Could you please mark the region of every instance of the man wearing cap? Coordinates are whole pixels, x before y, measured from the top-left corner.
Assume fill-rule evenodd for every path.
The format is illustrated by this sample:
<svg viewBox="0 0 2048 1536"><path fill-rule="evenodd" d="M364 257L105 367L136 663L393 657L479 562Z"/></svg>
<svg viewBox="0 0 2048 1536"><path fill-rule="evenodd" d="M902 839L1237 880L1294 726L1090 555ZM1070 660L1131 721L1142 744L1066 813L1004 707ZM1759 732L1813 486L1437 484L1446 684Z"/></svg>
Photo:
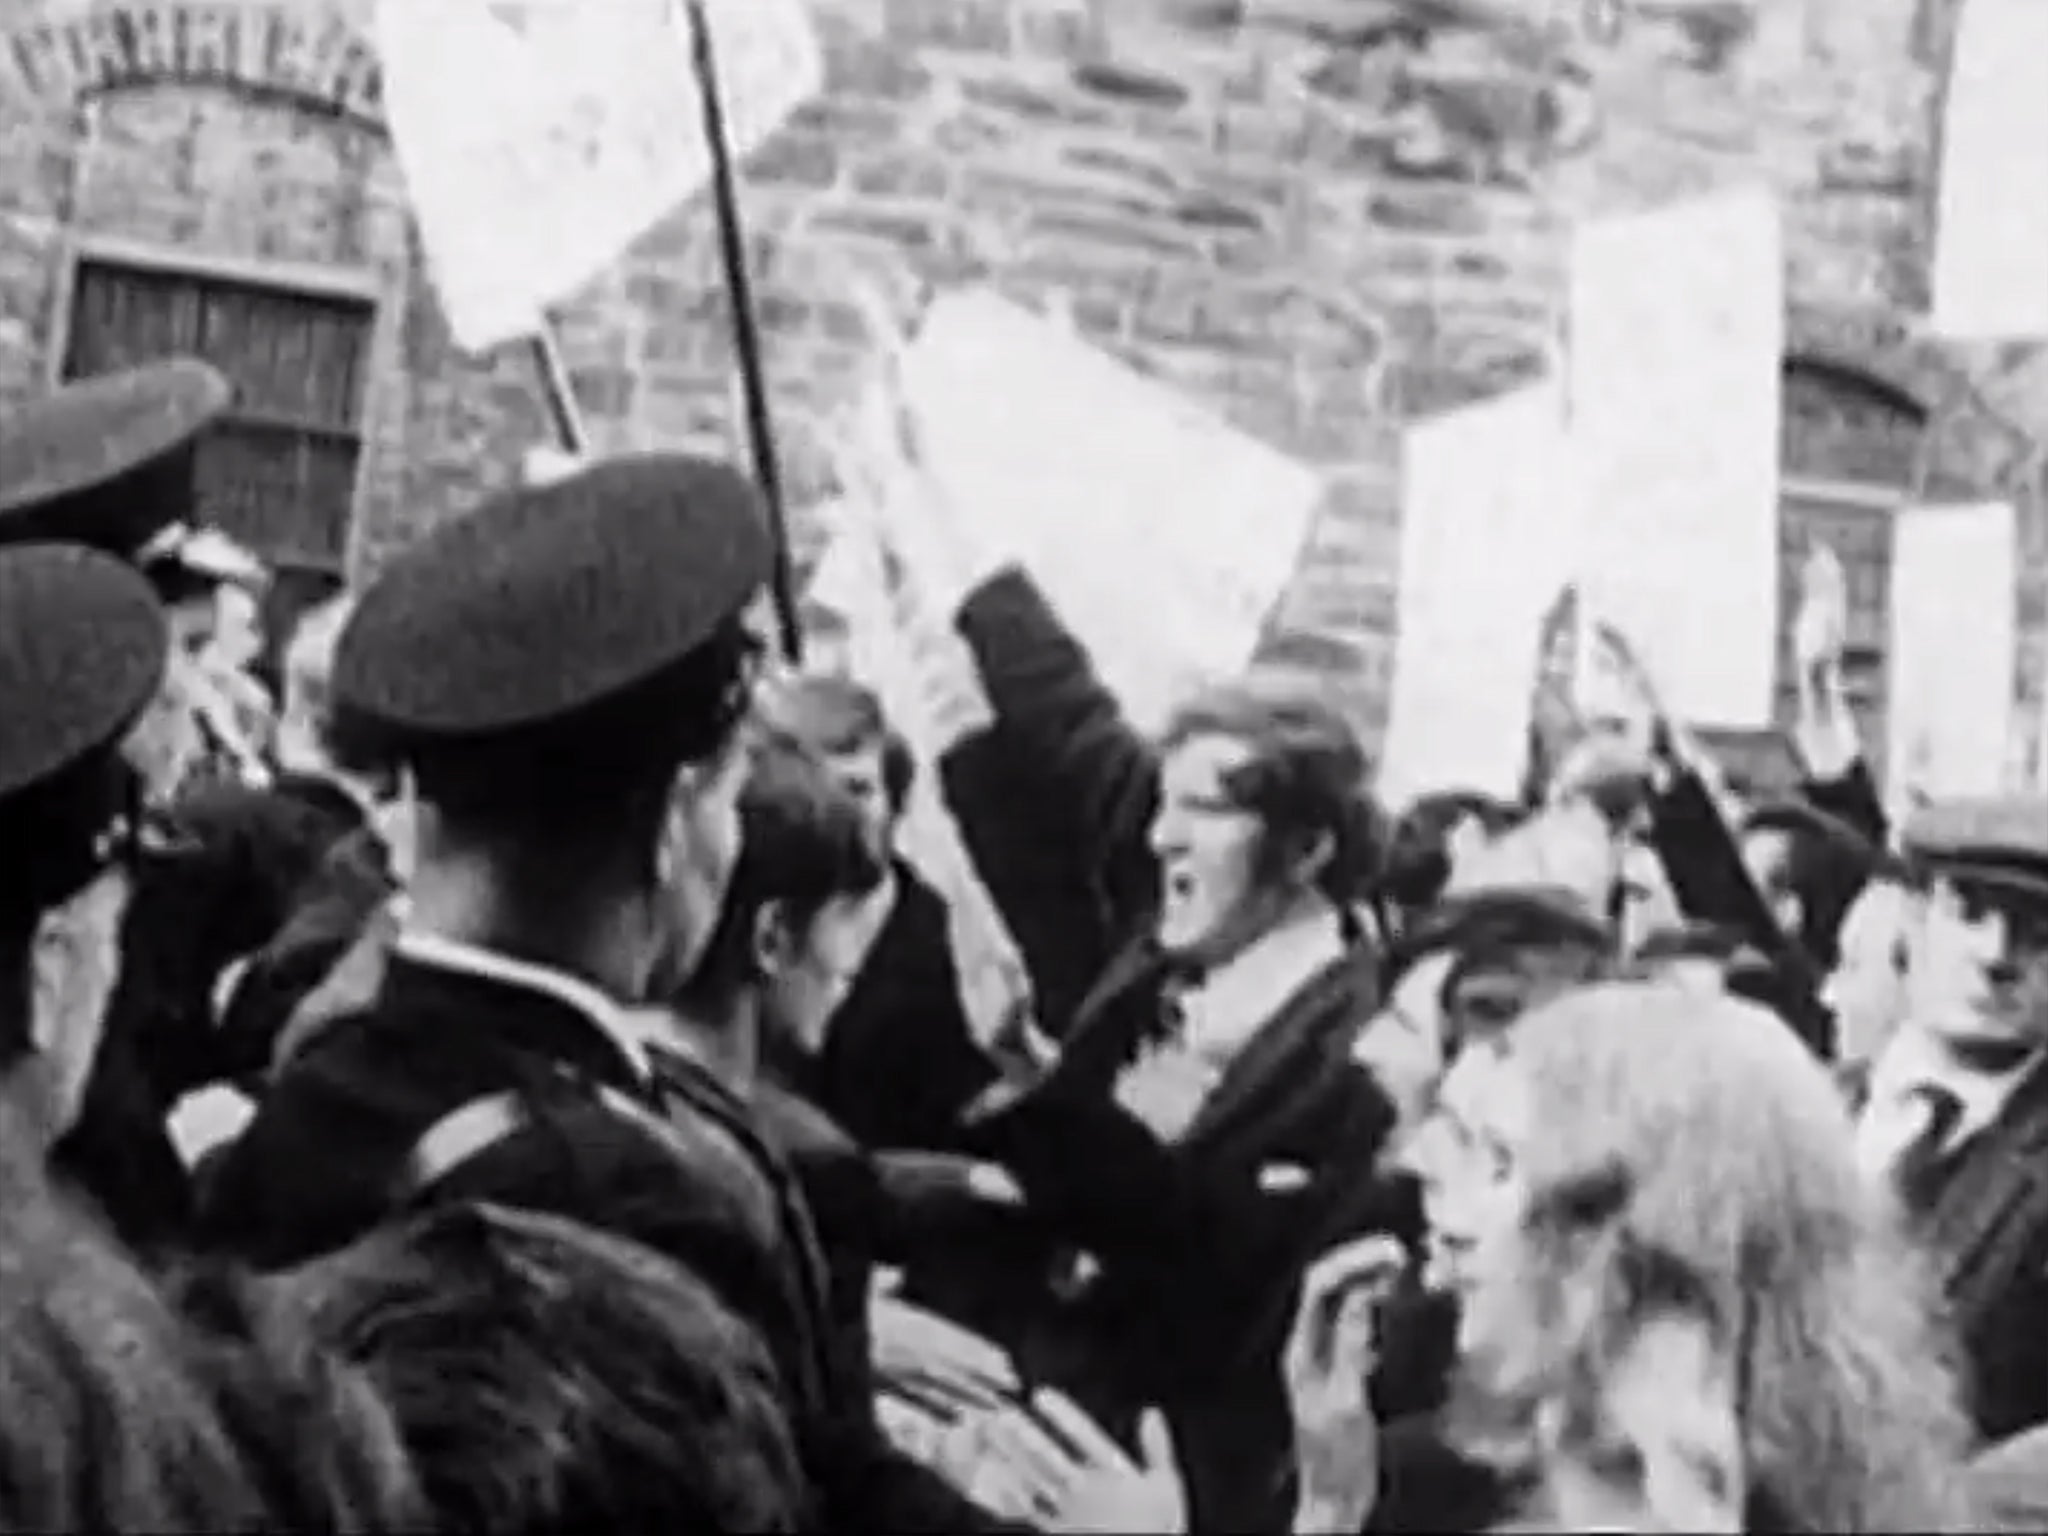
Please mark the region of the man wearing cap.
<svg viewBox="0 0 2048 1536"><path fill-rule="evenodd" d="M138 775L123 753L128 737L160 685L168 648L165 618L145 581L117 560L77 547L28 545L0 550L0 816L0 1051L6 1112L27 1117L47 1146L73 1126L98 1054L97 1042L115 969L116 934L130 890L131 858L140 841ZM126 1142L108 1171L118 1192L163 1182L165 1171L150 1160L163 1146L137 1134ZM175 1196L177 1165L171 1159L168 1175Z"/></svg>
<svg viewBox="0 0 2048 1536"><path fill-rule="evenodd" d="M332 682L337 706L411 772L420 812L404 917L371 1005L327 1024L282 1065L249 1126L208 1171L202 1186L201 1241L269 1269L337 1249L421 1199L485 1199L561 1213L632 1236L689 1266L755 1325L780 1365L815 1490L831 1518L887 1529L939 1529L965 1514L956 1497L911 1515L891 1501L941 1497L930 1477L891 1458L832 1358L823 1268L796 1183L737 1099L704 1071L655 1068L637 1012L661 963L695 964L713 931L734 863L759 643L747 615L771 568L771 542L752 485L726 465L673 454L605 461L548 485L509 490L421 539L364 591L340 639Z"/></svg>
<svg viewBox="0 0 2048 1536"><path fill-rule="evenodd" d="M174 359L71 384L0 415L0 547L42 541L91 547L143 573L171 625L171 646L154 692L122 749L139 770L146 800L166 812L172 838L141 862L120 937L119 976L77 1123L57 1150L58 1165L97 1194L127 1241L142 1247L180 1236L189 1195L162 1121L171 1104L204 1070L215 985L224 968L262 943L282 920L291 890L317 862L329 831L314 807L292 793L224 783L194 796L179 791L232 726L228 709L209 709L192 650L210 625L216 588L245 568L219 538L195 529L198 445L231 404L232 389L220 372L194 359ZM144 1142L154 1175L143 1179L135 1166Z"/></svg>
<svg viewBox="0 0 2048 1536"><path fill-rule="evenodd" d="M1929 1244L1964 1349L1979 1430L1995 1440L2048 1420L2048 1143L2048 839L2048 804L2029 798L1935 804L1916 815L1905 828L1905 849L1915 888L1905 934L1905 1019L1872 1066L1867 1100L1858 1128L1860 1150L1872 1175L1888 1182Z"/></svg>
<svg viewBox="0 0 2048 1536"><path fill-rule="evenodd" d="M422 810L408 916L377 999L364 1016L337 1022L278 1075L264 1109L209 1185L205 1226L211 1237L265 1265L289 1264L344 1244L387 1215L393 1181L434 1123L479 1094L561 1079L654 1102L642 1043L623 1011L641 998L672 921L700 937L710 931L732 861L756 643L740 616L768 570L768 541L745 482L720 466L683 458L649 457L609 462L550 486L504 493L420 541L363 593L339 640L332 681L336 708L410 770Z"/></svg>

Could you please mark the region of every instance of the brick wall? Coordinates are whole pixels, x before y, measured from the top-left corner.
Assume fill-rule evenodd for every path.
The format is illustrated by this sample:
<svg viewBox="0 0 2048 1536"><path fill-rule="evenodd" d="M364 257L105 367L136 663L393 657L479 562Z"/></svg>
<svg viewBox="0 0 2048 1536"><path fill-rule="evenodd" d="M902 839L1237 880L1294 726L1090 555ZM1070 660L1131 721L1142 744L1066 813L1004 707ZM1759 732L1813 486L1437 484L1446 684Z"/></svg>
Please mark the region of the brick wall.
<svg viewBox="0 0 2048 1536"><path fill-rule="evenodd" d="M2042 559L2040 450L1979 398L1968 368L1913 344L1903 315L1924 297L1932 110L1952 0L1765 0L1762 25L1744 42L1712 24L1732 9L1686 0L1634 4L1618 38L1585 35L1574 4L1524 6L1562 19L1497 40L1415 30L1387 0L1288 0L1307 28L1264 24L1274 0L818 0L831 88L749 166L745 182L786 472L799 505L828 488L818 427L858 381L869 346L847 297L854 279L885 281L909 301L933 284L985 277L1020 300L1066 304L1081 330L1326 472L1330 489L1306 571L1281 612L1269 651L1331 669L1376 724L1386 688L1398 513L1389 446L1399 421L1534 375L1553 343L1562 218L1588 209L1640 205L1721 181L1762 176L1787 197L1796 341L1902 381L1933 413L1938 483L2021 495L2031 565ZM479 362L455 355L425 283L360 54L367 0L128 5L131 33L101 39L130 53L233 11L266 38L240 84L140 83L133 59L116 88L77 100L36 27L112 13L104 0L17 0L0 49L0 393L39 389L48 377L69 243L98 234L173 244L197 256L329 264L360 272L383 300L357 535L366 561L502 475L544 428L531 363L515 349ZM700 206L671 219L562 314L561 343L601 446L728 442L728 351L709 220ZM2042 595L2029 579L2024 687L2038 697Z"/></svg>

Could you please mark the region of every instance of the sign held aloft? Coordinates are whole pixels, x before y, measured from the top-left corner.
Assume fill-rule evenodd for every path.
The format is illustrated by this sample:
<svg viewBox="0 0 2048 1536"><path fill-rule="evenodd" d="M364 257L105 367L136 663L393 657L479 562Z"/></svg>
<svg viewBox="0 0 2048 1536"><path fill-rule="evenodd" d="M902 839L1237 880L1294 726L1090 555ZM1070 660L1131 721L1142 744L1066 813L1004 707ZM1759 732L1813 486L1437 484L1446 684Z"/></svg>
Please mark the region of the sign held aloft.
<svg viewBox="0 0 2048 1536"><path fill-rule="evenodd" d="M1578 510L1570 486L1559 389L1549 380L1414 424L1404 434L1399 628L1387 735L1380 768L1379 793L1392 805L1423 791L1456 787L1513 799L1522 788L1530 707L1530 664L1539 647L1547 609L1572 572Z"/></svg>
<svg viewBox="0 0 2048 1536"><path fill-rule="evenodd" d="M1895 514L1891 601L1888 776L1896 811L1920 796L1939 799L1993 794L2007 787L2005 780L2014 717L2017 586L2016 526L2012 507L2004 502L1968 505L1905 507Z"/></svg>
<svg viewBox="0 0 2048 1536"><path fill-rule="evenodd" d="M544 309L584 285L652 226L709 182L712 168L683 10L672 0L382 0L376 14L386 111L438 292L458 344L472 353L540 331ZM801 0L707 0L705 10L716 46L727 137L735 157L757 148L823 81L822 54Z"/></svg>
<svg viewBox="0 0 2048 1536"><path fill-rule="evenodd" d="M2048 336L2048 272L2042 260L2048 249L2048 159L2039 149L2048 136L2048 91L2042 87L2041 60L2048 55L2048 9L2034 0L1972 0L1961 9L1942 127L1931 287L1931 328L1936 334L1961 339L2034 338Z"/></svg>
<svg viewBox="0 0 2048 1536"><path fill-rule="evenodd" d="M927 465L953 498L997 543L1015 553L1089 652L1104 680L1141 729L1161 725L1177 696L1196 680L1237 674L1250 663L1265 621L1294 573L1323 486L1314 472L1090 345L1066 326L1044 320L988 291L942 297L902 360L903 386L917 413Z"/></svg>
<svg viewBox="0 0 2048 1536"><path fill-rule="evenodd" d="M1629 635L1656 672L1679 718L1717 725L1754 726L1772 718L1777 662L1780 412L1785 299L1778 204L1767 188L1725 190L1654 210L1596 219L1574 230L1570 258L1566 385L1576 484L1584 500L1583 578L1598 608Z"/></svg>

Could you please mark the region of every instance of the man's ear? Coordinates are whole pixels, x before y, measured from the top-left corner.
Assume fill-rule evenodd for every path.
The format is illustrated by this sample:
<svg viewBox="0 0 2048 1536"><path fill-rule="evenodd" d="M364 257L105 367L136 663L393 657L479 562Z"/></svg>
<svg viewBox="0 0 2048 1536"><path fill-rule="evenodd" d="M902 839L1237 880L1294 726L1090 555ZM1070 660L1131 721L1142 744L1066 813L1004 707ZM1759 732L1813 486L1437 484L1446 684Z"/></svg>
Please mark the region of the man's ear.
<svg viewBox="0 0 2048 1536"><path fill-rule="evenodd" d="M762 904L754 913L750 950L755 969L763 977L773 977L786 968L795 958L795 943L785 903L770 900Z"/></svg>

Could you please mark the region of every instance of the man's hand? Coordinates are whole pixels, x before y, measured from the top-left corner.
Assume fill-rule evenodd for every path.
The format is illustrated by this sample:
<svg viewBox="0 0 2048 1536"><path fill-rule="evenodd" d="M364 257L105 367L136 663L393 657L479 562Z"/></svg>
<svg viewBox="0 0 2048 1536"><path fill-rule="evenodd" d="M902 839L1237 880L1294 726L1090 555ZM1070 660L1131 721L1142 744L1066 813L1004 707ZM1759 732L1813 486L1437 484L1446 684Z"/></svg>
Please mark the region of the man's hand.
<svg viewBox="0 0 2048 1536"><path fill-rule="evenodd" d="M586 457L549 445L538 445L527 450L522 462L521 477L525 485L537 488L550 486L571 478L589 465Z"/></svg>
<svg viewBox="0 0 2048 1536"><path fill-rule="evenodd" d="M1826 543L1815 541L1802 572L1801 604L1793 629L1793 644L1798 697L1795 743L1809 777L1827 782L1845 777L1862 754L1862 744L1847 699L1843 676L1843 658L1847 641L1848 605L1846 576L1839 559Z"/></svg>
<svg viewBox="0 0 2048 1536"><path fill-rule="evenodd" d="M990 1421L988 1446L992 1461L1004 1468L1012 1482L1028 1491L1030 1515L1044 1530L1077 1533L1149 1532L1169 1536L1187 1529L1187 1499L1164 1415L1152 1409L1139 1422L1139 1452L1130 1456L1080 1408L1058 1392L1044 1390L1034 1396L1028 1410L1020 1408Z"/></svg>
<svg viewBox="0 0 2048 1536"><path fill-rule="evenodd" d="M1373 1235L1348 1243L1323 1256L1308 1271L1282 1363L1293 1416L1300 1491L1296 1530L1355 1531L1373 1506L1378 1482L1378 1430L1368 1391L1377 1360L1376 1309L1398 1280L1408 1260L1404 1247L1390 1236Z"/></svg>
<svg viewBox="0 0 2048 1536"><path fill-rule="evenodd" d="M1793 653L1802 679L1813 677L1819 668L1839 663L1847 641L1848 613L1847 577L1839 558L1829 544L1816 540L1811 546L1802 570L1800 604L1793 628Z"/></svg>

